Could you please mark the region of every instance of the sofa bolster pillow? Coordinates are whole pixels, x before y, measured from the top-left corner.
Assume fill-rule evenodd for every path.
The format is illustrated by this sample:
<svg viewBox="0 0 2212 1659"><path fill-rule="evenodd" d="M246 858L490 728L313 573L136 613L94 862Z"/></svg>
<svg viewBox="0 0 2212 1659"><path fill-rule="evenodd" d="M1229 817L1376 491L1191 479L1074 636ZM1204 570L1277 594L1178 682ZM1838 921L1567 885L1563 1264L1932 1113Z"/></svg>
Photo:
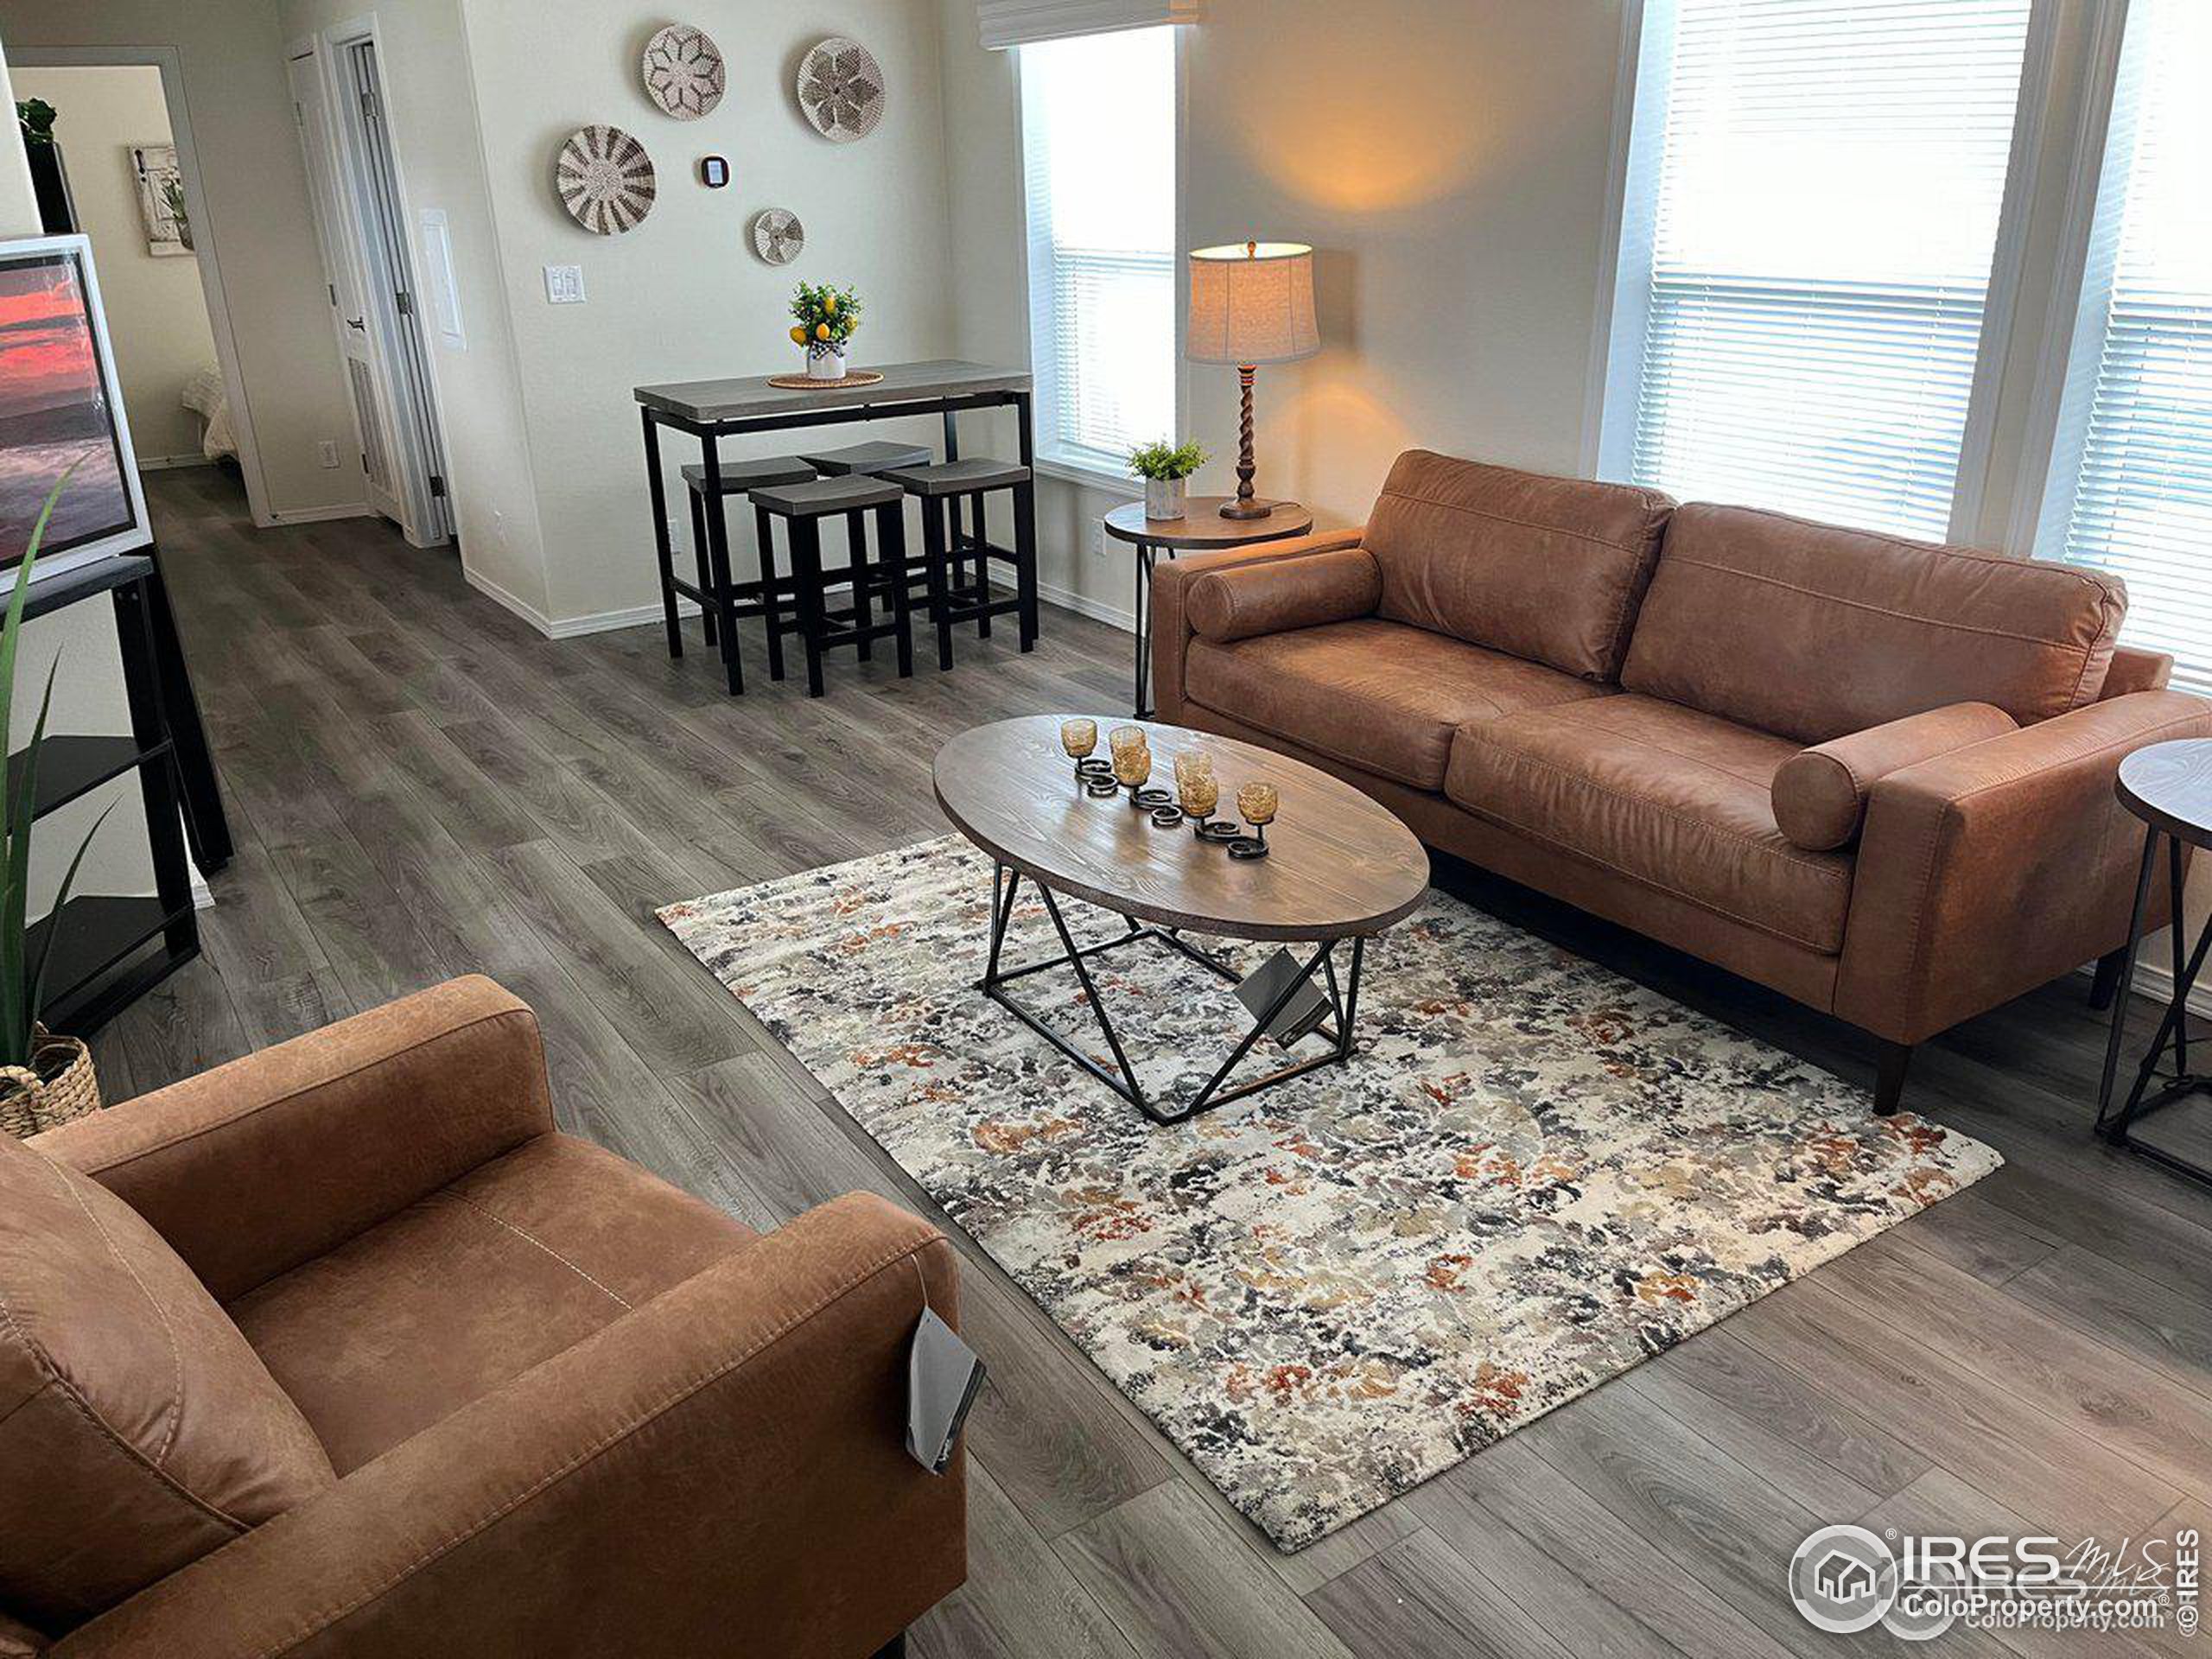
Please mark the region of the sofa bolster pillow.
<svg viewBox="0 0 2212 1659"><path fill-rule="evenodd" d="M1771 804L1779 829L1793 844L1810 851L1827 851L1844 847L1858 835L1872 786L1887 774L1979 741L2018 729L2018 722L1999 708L1982 702L1960 702L1910 715L1803 749L1782 765L1771 782Z"/></svg>
<svg viewBox="0 0 2212 1659"><path fill-rule="evenodd" d="M1352 620L1373 613L1381 596L1381 573L1373 557L1362 547L1332 550L1301 557L1228 567L1208 572L1189 584L1185 611L1193 632L1218 644Z"/></svg>

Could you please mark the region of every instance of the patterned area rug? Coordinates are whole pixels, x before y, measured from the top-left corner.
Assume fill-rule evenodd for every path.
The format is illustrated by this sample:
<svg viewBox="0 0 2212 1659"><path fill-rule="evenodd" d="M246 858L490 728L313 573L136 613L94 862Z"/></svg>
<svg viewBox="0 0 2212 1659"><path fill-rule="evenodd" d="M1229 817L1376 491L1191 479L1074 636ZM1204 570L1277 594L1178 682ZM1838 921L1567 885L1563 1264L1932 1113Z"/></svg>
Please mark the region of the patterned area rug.
<svg viewBox="0 0 2212 1659"><path fill-rule="evenodd" d="M982 969L992 887L988 859L950 838L662 910L662 920L821 1080L853 1118L968 1231L1280 1549L1295 1550L1997 1168L1993 1150L1915 1116L1876 1119L1862 1090L1440 894L1369 947L1356 1057L1174 1128L1155 1127L972 988ZM1094 974L1148 1090L1192 1089L1249 1024L1226 983L1160 942L1095 957ZM1104 1055L1071 972L1020 981L1025 1003ZM1019 907L1007 949L1015 963L1052 953L1050 924L1033 899ZM1122 931L1118 918L1067 903L1071 927L1094 939ZM1281 1064L1278 1050L1247 1057L1255 1071ZM1235 945L1231 959L1256 963L1264 947Z"/></svg>

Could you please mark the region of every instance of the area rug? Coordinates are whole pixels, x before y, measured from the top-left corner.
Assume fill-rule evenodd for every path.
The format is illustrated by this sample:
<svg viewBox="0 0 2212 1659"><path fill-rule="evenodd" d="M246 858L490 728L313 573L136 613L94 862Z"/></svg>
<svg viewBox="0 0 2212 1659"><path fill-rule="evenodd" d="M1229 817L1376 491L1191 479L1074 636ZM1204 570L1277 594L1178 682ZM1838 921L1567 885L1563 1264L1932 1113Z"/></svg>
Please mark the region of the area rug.
<svg viewBox="0 0 2212 1659"><path fill-rule="evenodd" d="M1997 1168L1991 1148L1911 1115L1877 1119L1863 1090L1440 893L1369 947L1355 1057L1171 1128L1155 1126L972 988L982 970L993 883L988 859L950 837L663 910L661 919L798 1057L842 1106L1281 1550L1294 1551ZM1144 943L1093 959L1094 975L1148 1090L1190 1090L1249 1024L1227 985L1163 944ZM1058 969L1020 982L1027 1006L1105 1056L1072 974ZM1007 947L1010 962L1052 953L1050 923L1033 899L1018 908ZM1118 918L1069 903L1070 925L1088 939L1122 931ZM1249 965L1271 947L1236 945L1224 952ZM1282 1054L1255 1051L1247 1065L1274 1069Z"/></svg>

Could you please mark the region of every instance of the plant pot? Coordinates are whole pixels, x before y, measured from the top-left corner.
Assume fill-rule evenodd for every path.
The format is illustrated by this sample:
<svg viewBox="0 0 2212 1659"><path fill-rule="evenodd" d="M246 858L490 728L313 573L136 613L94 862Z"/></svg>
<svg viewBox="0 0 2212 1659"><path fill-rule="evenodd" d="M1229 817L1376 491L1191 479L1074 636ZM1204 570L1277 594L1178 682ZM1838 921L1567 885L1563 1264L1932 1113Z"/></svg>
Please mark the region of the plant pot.
<svg viewBox="0 0 2212 1659"><path fill-rule="evenodd" d="M71 1121L102 1106L95 1066L86 1046L79 1039L53 1035L39 1027L35 1039L31 1066L0 1066L0 1131L21 1139Z"/></svg>
<svg viewBox="0 0 2212 1659"><path fill-rule="evenodd" d="M1187 479L1166 480L1147 478L1145 481L1145 510L1147 519L1162 520L1182 519L1185 515Z"/></svg>
<svg viewBox="0 0 2212 1659"><path fill-rule="evenodd" d="M847 356L842 342L810 342L806 348L806 375L810 379L830 381L842 380L847 377Z"/></svg>

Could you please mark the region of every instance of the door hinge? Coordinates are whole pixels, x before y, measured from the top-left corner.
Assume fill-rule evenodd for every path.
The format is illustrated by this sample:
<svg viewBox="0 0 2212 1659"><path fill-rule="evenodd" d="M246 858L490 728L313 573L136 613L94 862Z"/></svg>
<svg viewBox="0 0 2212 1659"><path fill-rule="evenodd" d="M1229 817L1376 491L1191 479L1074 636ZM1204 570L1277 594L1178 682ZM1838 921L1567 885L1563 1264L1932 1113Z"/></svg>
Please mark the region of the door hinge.
<svg viewBox="0 0 2212 1659"><path fill-rule="evenodd" d="M446 481L441 474L431 474L429 480L429 494L435 499L442 499L447 495Z"/></svg>
<svg viewBox="0 0 2212 1659"><path fill-rule="evenodd" d="M361 107L365 117L372 121L377 118L378 111L374 92L364 89L360 94Z"/></svg>
<svg viewBox="0 0 2212 1659"><path fill-rule="evenodd" d="M398 314L403 316L411 315L413 312L411 296L406 291L403 289L395 292L395 301Z"/></svg>

